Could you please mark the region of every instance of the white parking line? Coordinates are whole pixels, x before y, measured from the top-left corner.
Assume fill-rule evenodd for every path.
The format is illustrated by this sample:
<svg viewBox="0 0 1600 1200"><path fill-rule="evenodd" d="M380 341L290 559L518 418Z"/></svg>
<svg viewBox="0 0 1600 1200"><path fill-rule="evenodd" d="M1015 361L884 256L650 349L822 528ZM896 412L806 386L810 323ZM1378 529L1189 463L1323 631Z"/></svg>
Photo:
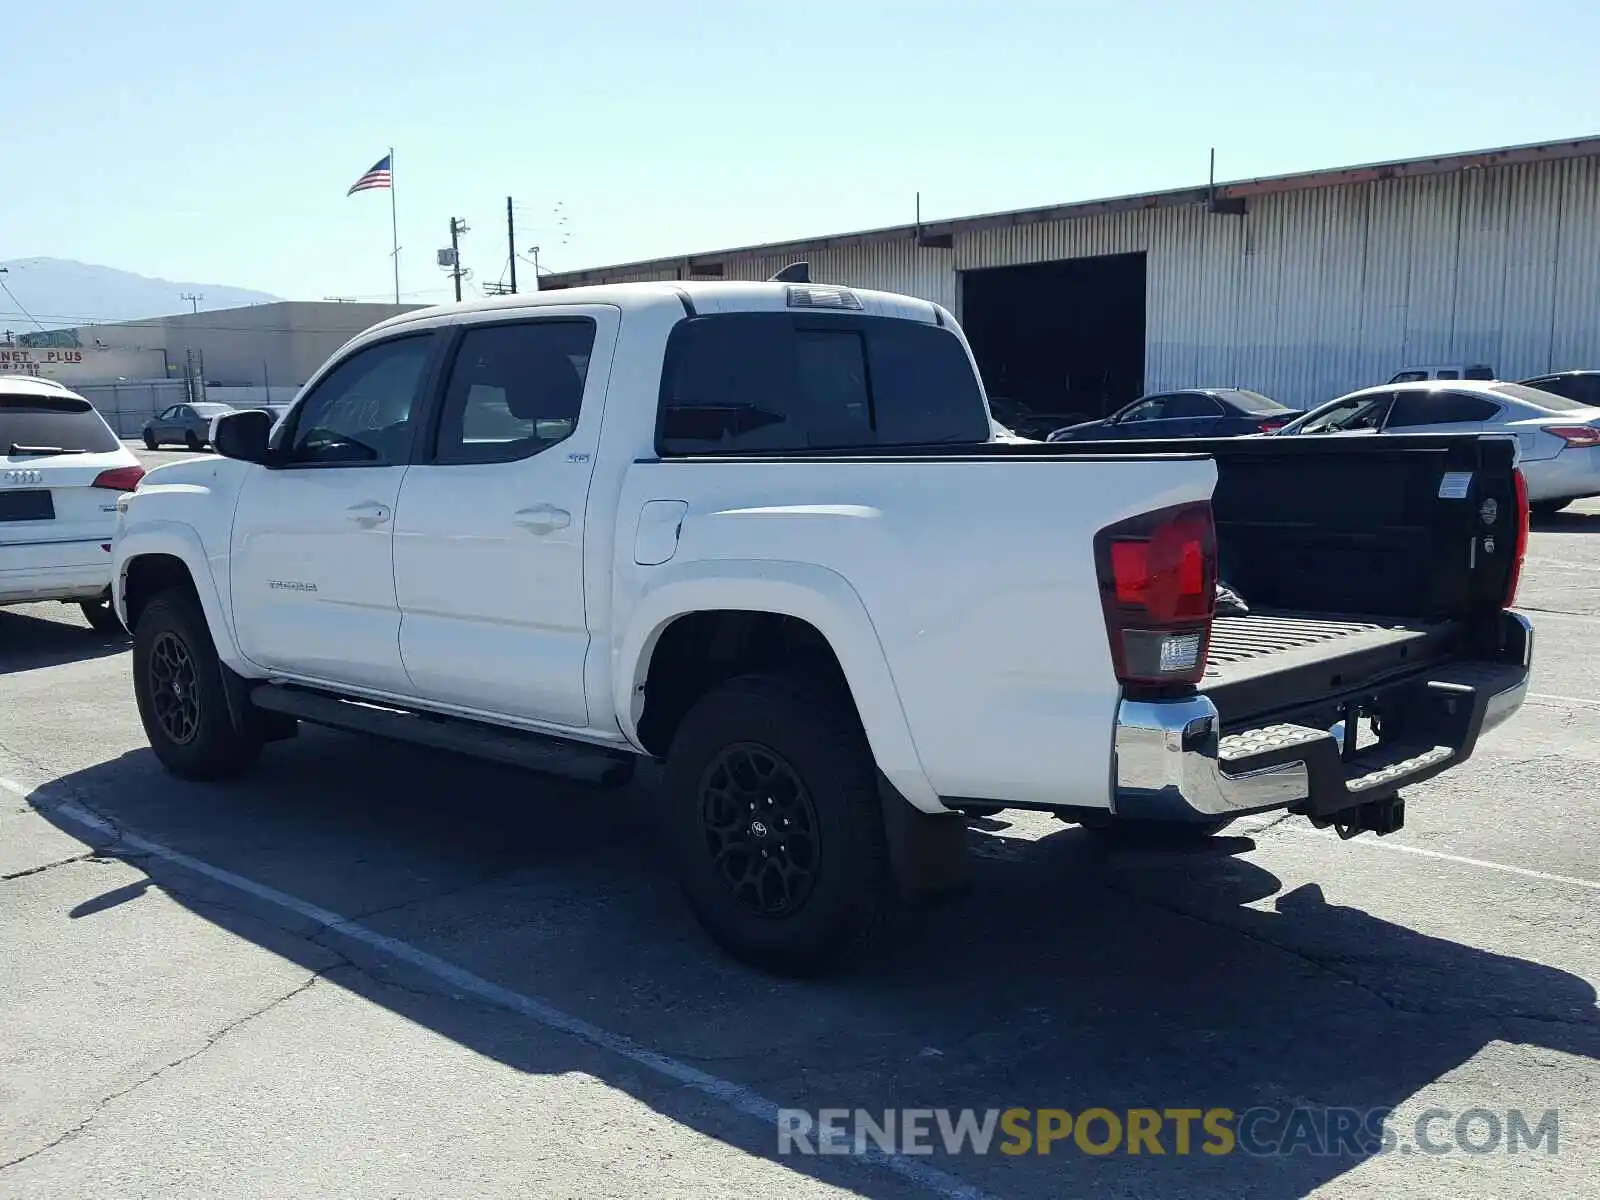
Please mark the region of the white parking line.
<svg viewBox="0 0 1600 1200"><path fill-rule="evenodd" d="M1442 860L1550 882L1565 884L1600 892L1600 882L1510 865L1367 837L1349 839L1348 845ZM1331 841L1336 839L1337 835L1305 826L1287 826L1291 832Z"/></svg>
<svg viewBox="0 0 1600 1200"><path fill-rule="evenodd" d="M1557 621L1572 621L1587 624L1600 623L1600 615L1584 613L1578 613L1559 610L1539 608L1528 605L1520 605L1517 609L1525 614L1532 614L1537 633L1537 625L1540 620L1552 618Z"/></svg>
<svg viewBox="0 0 1600 1200"><path fill-rule="evenodd" d="M1530 693L1524 698L1528 701L1549 704L1562 704L1589 707L1600 707L1600 700L1582 698L1553 694L1544 694Z"/></svg>
<svg viewBox="0 0 1600 1200"><path fill-rule="evenodd" d="M121 831L48 785L32 788L0 776L0 787L28 801L33 807L107 840L107 851L126 850L165 861L312 922L331 932L354 940L383 955L424 972L462 992L621 1057L666 1078L719 1101L746 1116L766 1124L776 1138L780 1105L754 1092L659 1053L623 1035L604 1030L536 998L512 991L404 942L381 933L337 913L131 833ZM948 1200L989 1200L984 1193L961 1180L915 1159L887 1154L870 1147L850 1158L869 1162Z"/></svg>

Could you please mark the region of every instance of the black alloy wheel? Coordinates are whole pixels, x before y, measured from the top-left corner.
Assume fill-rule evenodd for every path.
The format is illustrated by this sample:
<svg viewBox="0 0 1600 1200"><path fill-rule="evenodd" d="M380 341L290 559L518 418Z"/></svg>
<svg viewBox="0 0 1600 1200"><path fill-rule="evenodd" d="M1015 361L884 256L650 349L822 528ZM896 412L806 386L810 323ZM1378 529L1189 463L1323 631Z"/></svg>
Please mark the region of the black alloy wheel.
<svg viewBox="0 0 1600 1200"><path fill-rule="evenodd" d="M176 745L183 746L194 740L200 725L200 693L194 659L188 648L175 633L165 630L158 634L151 647L149 661L149 693L156 718L164 734Z"/></svg>
<svg viewBox="0 0 1600 1200"><path fill-rule="evenodd" d="M760 915L777 918L789 915L805 904L815 886L819 864L819 834L817 813L807 789L794 767L778 753L757 743L741 742L725 747L708 766L701 783L701 816L706 848L721 879L743 906Z"/></svg>

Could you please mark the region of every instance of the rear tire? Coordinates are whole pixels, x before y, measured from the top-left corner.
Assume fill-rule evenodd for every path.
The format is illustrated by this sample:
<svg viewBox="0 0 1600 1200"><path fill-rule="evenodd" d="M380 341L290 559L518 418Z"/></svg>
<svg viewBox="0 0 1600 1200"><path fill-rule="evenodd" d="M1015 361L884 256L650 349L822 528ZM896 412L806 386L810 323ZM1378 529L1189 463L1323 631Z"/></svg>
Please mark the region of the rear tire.
<svg viewBox="0 0 1600 1200"><path fill-rule="evenodd" d="M79 603L80 610L92 629L98 634L125 636L126 631L109 600L85 600Z"/></svg>
<svg viewBox="0 0 1600 1200"><path fill-rule="evenodd" d="M858 720L838 690L808 676L763 674L735 678L702 697L684 718L667 756L666 777L678 879L689 905L709 935L733 956L765 970L792 975L818 974L862 950L887 914L892 892L886 835L873 758Z"/></svg>
<svg viewBox="0 0 1600 1200"><path fill-rule="evenodd" d="M264 744L258 730L240 731L232 722L225 694L221 664L199 603L190 592L170 588L148 602L138 618L133 647L134 688L141 720L153 751L170 773L186 779L208 780L238 775L253 767Z"/></svg>
<svg viewBox="0 0 1600 1200"><path fill-rule="evenodd" d="M147 449L151 451L158 449L159 443L153 433L146 431L143 435L143 441Z"/></svg>
<svg viewBox="0 0 1600 1200"><path fill-rule="evenodd" d="M1553 515L1566 509L1574 502L1572 498L1539 501L1530 503L1530 510L1533 514L1543 516Z"/></svg>

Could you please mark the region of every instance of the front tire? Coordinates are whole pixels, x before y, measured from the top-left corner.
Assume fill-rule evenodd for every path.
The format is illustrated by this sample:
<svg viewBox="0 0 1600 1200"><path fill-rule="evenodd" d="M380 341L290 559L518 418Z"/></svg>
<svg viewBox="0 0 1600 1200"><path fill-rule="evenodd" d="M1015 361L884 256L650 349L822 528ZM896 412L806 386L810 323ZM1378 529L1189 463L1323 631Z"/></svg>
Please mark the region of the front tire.
<svg viewBox="0 0 1600 1200"><path fill-rule="evenodd" d="M186 432L184 436L185 446L192 452L199 452L202 448L202 442L192 430Z"/></svg>
<svg viewBox="0 0 1600 1200"><path fill-rule="evenodd" d="M243 773L256 763L263 744L258 731L240 731L232 722L225 695L221 663L197 599L182 590L171 589L150 600L139 615L135 632L132 663L137 706L152 750L170 772L182 778L199 780L218 779Z"/></svg>
<svg viewBox="0 0 1600 1200"><path fill-rule="evenodd" d="M80 601L80 610L92 629L98 634L124 636L126 632L110 601L106 599Z"/></svg>
<svg viewBox="0 0 1600 1200"><path fill-rule="evenodd" d="M147 449L151 451L158 449L159 443L152 432L146 431L143 435L143 441Z"/></svg>
<svg viewBox="0 0 1600 1200"><path fill-rule="evenodd" d="M1530 504L1530 510L1534 515L1547 516L1557 514L1570 506L1573 502L1572 498L1565 499L1536 501Z"/></svg>
<svg viewBox="0 0 1600 1200"><path fill-rule="evenodd" d="M731 955L765 970L794 975L817 974L862 950L887 912L891 895L887 842L873 759L857 717L838 690L808 676L759 674L733 679L701 698L684 718L667 756L666 775L678 879L689 904L706 931Z"/></svg>

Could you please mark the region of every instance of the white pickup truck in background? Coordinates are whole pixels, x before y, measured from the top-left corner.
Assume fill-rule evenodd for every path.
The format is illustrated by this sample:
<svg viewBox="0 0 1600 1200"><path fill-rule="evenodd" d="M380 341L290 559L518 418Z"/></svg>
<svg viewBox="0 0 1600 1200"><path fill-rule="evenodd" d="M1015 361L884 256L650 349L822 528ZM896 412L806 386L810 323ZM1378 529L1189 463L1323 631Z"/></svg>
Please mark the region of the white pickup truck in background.
<svg viewBox="0 0 1600 1200"><path fill-rule="evenodd" d="M1347 833L1392 831L1404 816L1398 788L1462 762L1482 731L1515 712L1526 685L1532 633L1510 605L1527 528L1512 445L1488 438L1295 439L1036 445L996 436L969 349L949 313L922 300L832 286L780 282L612 285L406 313L356 337L313 379L284 421L247 411L217 421L217 457L160 467L124 500L114 549L116 610L135 635L134 690L153 750L175 774L208 779L240 772L301 721L415 741L603 783L621 780L640 756L665 760L674 862L692 909L731 952L773 970L815 971L862 944L895 893L926 894L961 882L967 811L1038 808L1114 835L1209 834L1241 813L1284 807ZM1253 611L1216 616L1218 568Z"/></svg>

